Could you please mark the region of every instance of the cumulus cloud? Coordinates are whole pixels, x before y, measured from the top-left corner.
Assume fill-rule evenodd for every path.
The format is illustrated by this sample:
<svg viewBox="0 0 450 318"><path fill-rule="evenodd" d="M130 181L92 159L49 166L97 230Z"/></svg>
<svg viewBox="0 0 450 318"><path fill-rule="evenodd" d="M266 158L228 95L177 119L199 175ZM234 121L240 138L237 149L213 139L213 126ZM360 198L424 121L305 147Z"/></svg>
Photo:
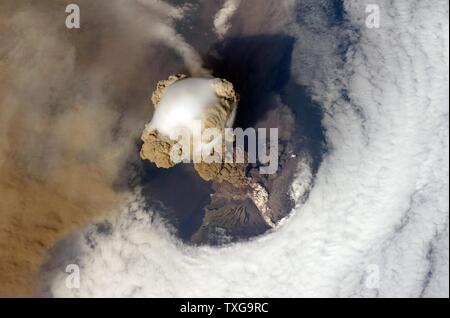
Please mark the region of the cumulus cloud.
<svg viewBox="0 0 450 318"><path fill-rule="evenodd" d="M325 112L324 125L330 150L317 173L308 199L297 206L294 215L284 224L267 235L248 241L221 247L200 247L186 246L176 239L169 228L135 194L111 224L111 232L94 235L94 244L87 245L84 235L73 242L80 250L75 260L81 267L81 289L66 289L64 267L57 267L46 273L49 293L56 296L167 296L191 297L240 296L256 297L303 296L403 296L407 297L432 296L448 297L448 217L449 213L448 192L448 127L448 4L445 0L426 3L419 1L376 1L381 9L381 29L368 29L365 25L365 2L346 1L343 8L333 7L329 2L301 1L293 11L294 2L286 1L276 9L279 2L255 2L255 10L272 13L254 20L252 11L238 11L243 32L254 33L261 21L284 15L285 31L297 38L292 70L299 84L306 86ZM74 260L64 259L61 264Z"/></svg>

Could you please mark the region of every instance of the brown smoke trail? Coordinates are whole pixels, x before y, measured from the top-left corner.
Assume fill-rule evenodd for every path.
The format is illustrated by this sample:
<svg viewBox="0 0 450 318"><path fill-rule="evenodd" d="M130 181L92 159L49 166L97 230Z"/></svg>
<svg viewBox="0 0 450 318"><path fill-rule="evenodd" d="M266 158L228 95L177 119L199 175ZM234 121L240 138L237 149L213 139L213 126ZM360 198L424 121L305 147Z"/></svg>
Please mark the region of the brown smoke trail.
<svg viewBox="0 0 450 318"><path fill-rule="evenodd" d="M127 1L125 6L123 1L77 1L81 9L81 30L65 29L65 6L71 1L23 1L7 0L0 3L0 158L0 296L33 296L37 274L49 248L65 235L109 211L121 201L122 196L114 187L120 173L134 152L135 145L143 126L151 118L149 96L158 79L184 68L183 58L172 47L181 40L170 26L176 13L170 6L144 5L145 1ZM163 38L155 29L175 37L167 40L168 45L160 45Z"/></svg>

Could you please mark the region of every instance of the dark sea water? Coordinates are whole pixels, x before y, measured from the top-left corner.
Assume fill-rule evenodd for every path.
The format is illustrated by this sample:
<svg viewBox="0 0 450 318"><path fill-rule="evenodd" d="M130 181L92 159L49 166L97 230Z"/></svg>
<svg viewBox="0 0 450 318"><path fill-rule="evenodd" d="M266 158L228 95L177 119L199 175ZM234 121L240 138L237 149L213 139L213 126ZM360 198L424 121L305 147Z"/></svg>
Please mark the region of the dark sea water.
<svg viewBox="0 0 450 318"><path fill-rule="evenodd" d="M149 162L145 162L143 166L141 185L145 196L149 205L154 206L156 210L164 217L170 221L177 231L178 236L183 240L188 241L193 233L200 227L204 216L204 207L210 202L210 195L212 191L210 182L206 182L198 176L191 164L181 164L169 169L159 169Z"/></svg>

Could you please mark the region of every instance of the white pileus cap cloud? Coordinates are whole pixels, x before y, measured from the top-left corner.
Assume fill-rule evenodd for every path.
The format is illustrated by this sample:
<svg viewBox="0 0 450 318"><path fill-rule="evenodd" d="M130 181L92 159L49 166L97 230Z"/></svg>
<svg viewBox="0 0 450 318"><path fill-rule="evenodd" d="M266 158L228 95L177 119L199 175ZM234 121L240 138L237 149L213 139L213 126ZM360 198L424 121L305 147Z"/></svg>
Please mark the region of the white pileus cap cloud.
<svg viewBox="0 0 450 318"><path fill-rule="evenodd" d="M156 130L163 135L170 136L176 129L183 128L193 129L193 125L195 121L201 120L202 116L209 108L216 107L220 102L214 90L214 78L189 78L176 82L167 88L157 107L149 127Z"/></svg>

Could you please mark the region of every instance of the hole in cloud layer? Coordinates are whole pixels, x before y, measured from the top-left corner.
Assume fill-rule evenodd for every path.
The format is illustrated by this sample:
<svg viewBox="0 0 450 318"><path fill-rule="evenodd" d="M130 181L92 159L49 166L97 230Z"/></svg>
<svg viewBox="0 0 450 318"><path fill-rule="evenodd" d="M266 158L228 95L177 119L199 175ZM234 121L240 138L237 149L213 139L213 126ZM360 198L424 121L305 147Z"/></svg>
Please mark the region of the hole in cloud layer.
<svg viewBox="0 0 450 318"><path fill-rule="evenodd" d="M284 150L281 154L282 159L279 170L268 187L271 207L276 210L274 217L278 221L289 215L294 206L294 200L290 194L292 181L300 161L306 162L302 169L311 170L313 174L317 171L325 149L325 141L323 128L321 124L322 114L320 107L309 98L305 89L297 85L290 75L292 51L295 43L295 38L284 35L259 35L228 38L211 46L204 58L204 67L212 71L214 77L224 78L231 81L240 97L235 127L247 128L252 127L278 128ZM226 191L228 185L207 183L198 177L190 165L184 164L168 170L158 169L151 162L136 162L139 184L149 207L165 207L153 209L172 225L177 236L187 243L204 244L222 244L262 234L269 229L260 218L251 201L245 202L220 200L211 206L210 195L218 191ZM293 153L288 159L288 151ZM304 201L307 193L302 193Z"/></svg>

